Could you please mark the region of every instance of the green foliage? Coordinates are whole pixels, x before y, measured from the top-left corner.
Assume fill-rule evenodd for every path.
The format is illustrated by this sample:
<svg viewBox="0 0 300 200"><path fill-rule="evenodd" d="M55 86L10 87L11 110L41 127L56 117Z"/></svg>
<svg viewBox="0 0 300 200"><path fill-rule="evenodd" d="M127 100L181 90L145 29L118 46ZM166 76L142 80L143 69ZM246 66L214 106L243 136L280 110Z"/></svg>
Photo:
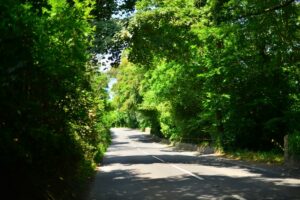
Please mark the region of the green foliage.
<svg viewBox="0 0 300 200"><path fill-rule="evenodd" d="M224 1L165 0L159 1L142 0L137 2L137 11L130 21L128 26L129 36L129 45L124 56L128 58L131 67L124 74L120 73L117 78L121 82L116 90L116 98L119 103L117 108L122 108L122 112L134 111L135 117L142 127L151 126L151 121L159 122L155 126L163 136L176 140L184 140L192 138L196 140L212 139L219 148L230 149L246 149L267 151L283 145L283 136L288 133L299 132L299 80L299 3L292 1L268 1L248 0L238 1L234 0ZM152 115L145 111L150 111L157 114ZM140 116L136 117L139 110ZM124 70L121 65L120 71ZM127 79L132 81L122 81Z"/></svg>
<svg viewBox="0 0 300 200"><path fill-rule="evenodd" d="M291 134L288 137L288 148L290 149L288 149L290 154L293 155L298 155L299 157L300 153L300 132L295 132Z"/></svg>
<svg viewBox="0 0 300 200"><path fill-rule="evenodd" d="M263 163L274 164L282 164L284 161L284 157L282 152L270 151L265 152L263 151L256 152L247 150L234 150L236 151L232 151L226 152L225 157L227 157L233 159L251 161L259 162Z"/></svg>
<svg viewBox="0 0 300 200"><path fill-rule="evenodd" d="M130 21L128 29L131 34L131 36L129 45L130 53L128 57L131 62L140 63L147 67L151 67L151 62L158 57L163 58L182 61L190 57L189 52L190 47L194 44L197 43L196 38L197 37L190 32L190 26L194 21L199 13L194 9L192 9L190 1L139 1L137 6L138 10L134 17Z"/></svg>
<svg viewBox="0 0 300 200"><path fill-rule="evenodd" d="M102 119L106 108L107 95L105 91L107 80L97 73L89 63L91 56L89 50L94 32L90 22L91 17L90 12L94 3L90 0L80 1L51 0L47 1L25 1L14 0L6 2L0 1L1 18L0 27L1 36L0 45L0 81L1 85L0 96L1 100L0 111L0 133L1 181L5 187L3 197L7 194L13 199L79 199L79 193L73 193L91 173L95 164L94 160L98 161L109 142L109 132Z"/></svg>
<svg viewBox="0 0 300 200"><path fill-rule="evenodd" d="M135 66L128 62L126 58L123 58L121 62L120 68L117 73L116 77L118 81L113 87L112 89L114 93L115 97L113 101L113 105L118 113L117 115L116 122L115 122L117 126L125 126L133 128L137 128L138 126L137 115L139 103L142 101L141 97L139 93L140 88L139 87L139 83L142 78L143 74L142 73L142 69Z"/></svg>
<svg viewBox="0 0 300 200"><path fill-rule="evenodd" d="M284 8L279 8L280 12L262 13L260 15L248 14L242 17L240 14L252 4L262 8L269 7L273 5L263 5L255 1L248 4L241 8L235 8L235 1L228 3L219 3L207 5L207 9L212 9L211 12L215 14L214 9L218 6L217 12L220 13L224 12L223 19L218 13L212 21L213 25L207 25L200 23L195 27L195 31L203 42L204 48L208 49L204 53L204 63L213 74L207 81L207 89L211 91L216 91L217 98L226 95L230 97L229 101L217 100L224 105L219 108L223 114L220 118L223 128L220 129L229 145L253 149L267 149L272 148L271 138L283 143L283 136L287 131L286 117L285 113L288 109L290 105L288 94L289 94L288 76L284 73L284 66L293 66L294 62L287 55L294 52L295 47L290 42L297 38L290 36L284 27L291 28L297 24L294 23L287 25L285 20L294 20L293 5L290 5L291 9L290 13ZM226 10L230 10L235 9L235 13L224 14ZM274 20L279 21L275 27L271 24ZM239 20L235 21L238 16ZM240 20L244 21L242 24Z"/></svg>
<svg viewBox="0 0 300 200"><path fill-rule="evenodd" d="M157 136L162 137L163 137L163 135L161 131L161 126L159 120L159 114L157 110L151 108L141 107L140 107L138 111L138 116L139 128L142 128L140 129L144 130L149 127L151 127L151 129L150 133Z"/></svg>

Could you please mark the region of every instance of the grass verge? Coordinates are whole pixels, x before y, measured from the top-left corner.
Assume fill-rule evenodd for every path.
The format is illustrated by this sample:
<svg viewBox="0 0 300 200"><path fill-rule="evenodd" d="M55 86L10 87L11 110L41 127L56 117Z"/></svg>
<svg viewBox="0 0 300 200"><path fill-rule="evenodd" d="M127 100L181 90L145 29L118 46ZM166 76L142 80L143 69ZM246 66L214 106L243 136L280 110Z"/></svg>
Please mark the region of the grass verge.
<svg viewBox="0 0 300 200"><path fill-rule="evenodd" d="M235 151L229 151L224 153L223 156L225 156L227 158L238 160L243 160L252 162L256 162L270 164L283 164L284 162L284 157L283 153L275 152L271 152L273 151L268 152L258 151L258 152L243 150L239 150Z"/></svg>

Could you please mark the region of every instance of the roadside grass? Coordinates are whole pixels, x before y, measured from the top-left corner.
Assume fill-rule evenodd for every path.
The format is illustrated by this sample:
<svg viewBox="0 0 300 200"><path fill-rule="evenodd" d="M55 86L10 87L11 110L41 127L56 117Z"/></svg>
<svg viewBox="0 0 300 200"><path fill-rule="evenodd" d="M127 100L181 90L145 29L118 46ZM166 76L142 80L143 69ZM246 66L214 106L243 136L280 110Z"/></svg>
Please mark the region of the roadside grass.
<svg viewBox="0 0 300 200"><path fill-rule="evenodd" d="M284 157L283 153L270 151L267 152L263 151L253 152L255 151L242 150L238 150L236 151L232 151L224 152L223 155L224 156L227 158L238 160L243 160L252 162L256 162L270 164L283 164L284 162Z"/></svg>
<svg viewBox="0 0 300 200"><path fill-rule="evenodd" d="M267 164L273 164L280 165L284 164L284 154L281 150L265 151L260 151L240 150L230 150L224 151L223 148L218 147L220 146L215 146L210 143L210 141L204 141L197 143L198 148L200 148L204 149L209 147L213 148L215 153L221 156L223 156L230 159L247 161L250 162L262 163ZM193 143L188 143L191 144Z"/></svg>

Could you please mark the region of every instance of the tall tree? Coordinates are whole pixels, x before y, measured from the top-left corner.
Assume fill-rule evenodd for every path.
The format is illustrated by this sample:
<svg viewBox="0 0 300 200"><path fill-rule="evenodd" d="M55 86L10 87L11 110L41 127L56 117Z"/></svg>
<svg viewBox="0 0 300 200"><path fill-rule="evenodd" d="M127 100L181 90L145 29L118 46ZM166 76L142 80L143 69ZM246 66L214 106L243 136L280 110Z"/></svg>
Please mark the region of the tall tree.
<svg viewBox="0 0 300 200"><path fill-rule="evenodd" d="M299 85L297 67L299 63L299 26L298 20L299 8L299 3L295 1L259 1L255 0L195 1L190 0L182 1L154 1L145 0L137 2L137 13L129 22L129 60L147 71L147 75L140 84L146 84L145 90L141 93L144 101L141 105L155 107L159 114L162 131L170 137L181 138L186 134L190 137L194 134L199 136L208 133L221 147L236 148L245 148L257 150L277 148L272 141L282 144L284 135L299 130L294 120L299 118L297 89Z"/></svg>

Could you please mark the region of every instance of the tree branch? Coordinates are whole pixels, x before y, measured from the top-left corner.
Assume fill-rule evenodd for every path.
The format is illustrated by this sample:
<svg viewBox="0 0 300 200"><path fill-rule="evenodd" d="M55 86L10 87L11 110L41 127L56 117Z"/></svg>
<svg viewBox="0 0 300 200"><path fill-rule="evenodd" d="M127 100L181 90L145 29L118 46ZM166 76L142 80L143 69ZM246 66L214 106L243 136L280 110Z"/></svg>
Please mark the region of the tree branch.
<svg viewBox="0 0 300 200"><path fill-rule="evenodd" d="M254 12L251 13L251 12L244 15L238 17L237 19L239 19L247 17L262 15L263 14L277 10L288 6L292 3L296 1L294 0L289 0L285 2L283 2L281 3L268 8L266 8L262 10Z"/></svg>

